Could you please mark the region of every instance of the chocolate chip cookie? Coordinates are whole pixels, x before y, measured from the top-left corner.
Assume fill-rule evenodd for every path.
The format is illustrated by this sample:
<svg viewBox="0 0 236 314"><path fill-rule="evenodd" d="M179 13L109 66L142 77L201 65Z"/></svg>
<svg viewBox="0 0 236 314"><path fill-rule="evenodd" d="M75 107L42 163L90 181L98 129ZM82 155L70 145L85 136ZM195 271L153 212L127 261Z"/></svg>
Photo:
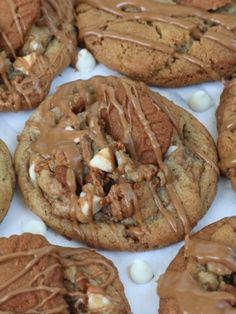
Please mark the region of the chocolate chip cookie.
<svg viewBox="0 0 236 314"><path fill-rule="evenodd" d="M236 279L235 275L236 267L236 232L236 217L231 217L219 221L206 227L199 232L187 238L186 237L185 247L181 249L168 268L165 274L160 278L158 286L158 292L161 297L159 314L176 314L187 313L196 314L200 313L205 314L212 314L235 313L236 307L236 299L235 295L236 285Z"/></svg>
<svg viewBox="0 0 236 314"><path fill-rule="evenodd" d="M6 214L10 205L11 200L13 196L15 185L15 175L13 167L12 160L10 153L6 145L0 139L0 221L2 221Z"/></svg>
<svg viewBox="0 0 236 314"><path fill-rule="evenodd" d="M33 235L28 233L20 236L15 235L8 238L0 238L0 309L1 313L18 313L22 314L29 313L61 313L65 314L74 313L98 313L131 314L130 308L124 294L124 289L119 279L117 271L112 263L94 251L86 249L74 249L52 246L43 236Z"/></svg>
<svg viewBox="0 0 236 314"><path fill-rule="evenodd" d="M150 84L164 86L183 86L211 80L219 80L223 77L232 75L236 70L236 1L212 12L203 9L172 3L168 1L136 0L126 2L118 0L82 0L77 7L77 25L79 29L79 38L94 55L99 62L103 63L109 67L135 79L143 81ZM209 4L210 1L203 1ZM200 1L195 1L198 5Z"/></svg>
<svg viewBox="0 0 236 314"><path fill-rule="evenodd" d="M56 1L44 0L35 0L31 1L25 0L0 0L0 111L15 111L32 108L36 106L44 99L48 92L53 78L65 68L75 60L76 47L76 33L74 25L74 8L71 0Z"/></svg>
<svg viewBox="0 0 236 314"><path fill-rule="evenodd" d="M184 237L204 214L209 207L214 197L218 178L217 157L214 143L208 132L195 118L160 95L151 91L144 83L134 82L126 78L104 77L96 77L86 81L77 81L63 85L56 93L46 99L28 120L19 140L15 158L15 164L21 190L29 207L52 228L69 237L96 247L119 250L144 250L162 246L178 241Z"/></svg>

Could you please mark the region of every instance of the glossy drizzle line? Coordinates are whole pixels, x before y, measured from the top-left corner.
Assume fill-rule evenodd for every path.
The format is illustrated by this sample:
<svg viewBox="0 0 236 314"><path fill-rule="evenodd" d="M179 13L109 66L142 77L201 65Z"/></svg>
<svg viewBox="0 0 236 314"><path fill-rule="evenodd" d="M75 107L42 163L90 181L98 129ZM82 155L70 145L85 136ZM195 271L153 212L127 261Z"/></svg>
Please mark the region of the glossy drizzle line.
<svg viewBox="0 0 236 314"><path fill-rule="evenodd" d="M168 299L173 298L177 301L181 314L185 313L186 314L231 314L236 313L236 307L232 307L236 305L236 298L234 292L212 291L208 291L204 290L200 283L191 275L187 268L182 272L172 271L170 270L160 277L158 288L158 293L162 299ZM209 262L217 262L218 267L227 266L232 272L232 273L236 271L236 253L235 248L209 240L202 240L194 237L192 238L187 238L185 249L185 256L195 258L200 264L205 265Z"/></svg>
<svg viewBox="0 0 236 314"><path fill-rule="evenodd" d="M71 97L70 85L63 87L63 93L54 94L53 98L44 103L39 109L44 118L44 122L38 123L31 121L28 123L40 130L40 134L37 139L31 146L34 151L40 154L47 155L53 154L58 150L64 152L68 162L68 167L66 177L67 185L70 191L69 195L70 203L70 219L72 220L74 230L78 233L80 238L86 240L83 229L78 227L77 222L86 223L90 230L90 236L93 240L94 245L99 246L99 240L97 227L93 214L93 205L92 201L95 194L94 190L86 187L86 191L84 191L83 178L81 181L82 190L86 193L85 197L89 208L89 212L88 216L85 220L81 220L80 211L81 213L81 200L76 193L77 189L77 185L76 178L81 177L82 165L83 159L87 166L93 157L93 153L91 149L91 144L93 140L99 149L106 147L108 143L98 122L101 117L101 113L105 109L109 119L111 108L114 107L119 112L120 122L124 130L123 138L121 140L128 150L134 162L137 162L137 157L131 132L132 128L131 122L127 120L123 106L118 100L115 94L115 90L113 86L108 84L99 83L99 80L93 79L94 85L100 98L91 100L89 92L85 83L80 91L80 95L86 102L86 106L85 110L89 126L85 129L80 129L80 125L78 117L72 110L71 106L66 104L64 97ZM122 87L129 102L128 104L129 108L133 108L149 139L156 157L157 163L165 177L166 186L165 187L168 195L183 225L186 234L190 232L191 227L189 223L185 209L175 190L173 183L171 172L163 161L160 145L148 122L143 111L139 98L137 88L127 81L123 80ZM143 220L142 213L136 193L128 182L119 182L110 189L110 197L112 201L112 211L113 215L118 217L124 210L120 202L115 201L117 195L122 195L126 205L125 212L128 217L134 216L140 229L134 231L140 234L150 232ZM164 207L158 195L155 187L150 182L146 185L149 190L157 207L168 222L171 228L174 232L178 231L177 222L170 212ZM142 83L140 88L144 88L156 108L165 112L181 137L181 135L174 117L155 94L149 91ZM203 154L192 148L192 152L198 156L211 167L218 171L216 164ZM63 115L60 121L56 122L53 111L51 111L54 106L58 107ZM115 228L115 224L109 224L110 230L119 247L119 239L115 236L116 232ZM67 118L74 129L68 131L65 129L68 125ZM75 142L78 137L81 143L78 146ZM103 183L94 181L94 185Z"/></svg>
<svg viewBox="0 0 236 314"><path fill-rule="evenodd" d="M220 14L214 14L192 7L186 6L165 4L152 1L142 0L121 1L119 0L83 0L82 3L85 3L109 13L115 15L118 19L109 23L113 24L125 21L155 21L169 24L192 31L196 28L196 24L184 20L185 17L196 17L216 24L221 25L227 29L229 33L213 32L215 31L210 30L203 35L203 37L216 42L221 45L235 52L236 52L236 38L231 36L236 27L236 20L235 16ZM87 37L94 36L100 38L107 38L116 39L133 43L169 54L178 59L183 59L198 66L208 74L211 79L216 80L220 80L220 74L215 71L210 64L203 63L200 59L188 54L183 54L177 53L175 48L161 42L155 42L140 36L124 34L119 32L106 30L106 25L98 27L89 27L80 29L80 37L85 40ZM135 8L137 12L125 12L125 6L130 6Z"/></svg>

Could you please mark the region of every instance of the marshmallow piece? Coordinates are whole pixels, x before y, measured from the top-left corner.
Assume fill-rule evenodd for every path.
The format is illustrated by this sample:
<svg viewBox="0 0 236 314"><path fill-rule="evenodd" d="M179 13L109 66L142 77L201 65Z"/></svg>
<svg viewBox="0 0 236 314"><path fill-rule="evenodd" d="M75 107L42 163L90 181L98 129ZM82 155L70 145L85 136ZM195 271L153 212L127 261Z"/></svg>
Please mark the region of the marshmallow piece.
<svg viewBox="0 0 236 314"><path fill-rule="evenodd" d="M64 129L67 131L74 131L75 129L70 126L68 126ZM74 143L78 144L79 142L80 144L80 138L78 137L74 139Z"/></svg>
<svg viewBox="0 0 236 314"><path fill-rule="evenodd" d="M90 163L89 163L91 167L99 169L105 172L111 172L115 169L115 165L114 158L112 151L109 147L106 147L102 149L90 160Z"/></svg>
<svg viewBox="0 0 236 314"><path fill-rule="evenodd" d="M30 221L26 221L22 222L22 233L28 233L44 235L46 234L47 228L44 222L40 220L28 220Z"/></svg>
<svg viewBox="0 0 236 314"><path fill-rule="evenodd" d="M110 300L103 295L94 293L88 293L88 307L90 311L98 309L110 304Z"/></svg>
<svg viewBox="0 0 236 314"><path fill-rule="evenodd" d="M170 155L179 148L177 147L179 146L173 145L171 145L168 149L166 153L165 152L165 156L169 156Z"/></svg>
<svg viewBox="0 0 236 314"><path fill-rule="evenodd" d="M203 112L207 110L213 105L213 101L209 94L202 90L198 90L198 91L193 92L188 102L189 107L194 111L199 112Z"/></svg>
<svg viewBox="0 0 236 314"><path fill-rule="evenodd" d="M154 275L150 265L146 262L142 260L138 259L129 267L129 272L131 280L134 282L138 284L143 284L147 283L153 279Z"/></svg>
<svg viewBox="0 0 236 314"><path fill-rule="evenodd" d="M99 202L103 199L102 198L94 194L92 202L93 208L93 214L95 215L102 207L101 203ZM89 204L87 200L86 199L86 194L85 192L81 192L79 196L84 198L84 202L82 202L81 210L84 215L87 216L89 215Z"/></svg>
<svg viewBox="0 0 236 314"><path fill-rule="evenodd" d="M96 61L92 54L86 49L81 49L83 50L80 50L77 57L76 68L81 74L88 74L91 72L92 72L96 65Z"/></svg>
<svg viewBox="0 0 236 314"><path fill-rule="evenodd" d="M35 163L32 163L29 168L29 173L30 179L34 186L38 185L37 184L37 178L35 170Z"/></svg>
<svg viewBox="0 0 236 314"><path fill-rule="evenodd" d="M31 68L35 62L37 58L36 52L35 54L34 52L32 53L27 55L23 57L17 57L13 65L15 69L16 69L22 72L27 75L28 75Z"/></svg>

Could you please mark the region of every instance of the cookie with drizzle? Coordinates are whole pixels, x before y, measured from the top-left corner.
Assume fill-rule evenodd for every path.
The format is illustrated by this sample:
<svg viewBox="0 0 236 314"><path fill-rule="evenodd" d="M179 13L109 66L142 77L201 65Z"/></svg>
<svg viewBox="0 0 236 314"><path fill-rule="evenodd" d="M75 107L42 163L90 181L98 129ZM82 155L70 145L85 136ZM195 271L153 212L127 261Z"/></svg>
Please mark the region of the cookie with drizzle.
<svg viewBox="0 0 236 314"><path fill-rule="evenodd" d="M199 313L204 314L231 314L236 313L235 281L236 263L236 238L235 234L236 226L236 217L229 217L221 220L206 227L199 232L186 238L185 247L181 249L164 274L160 278L158 286L158 293L160 297L160 306L159 313L162 314L195 314Z"/></svg>
<svg viewBox="0 0 236 314"><path fill-rule="evenodd" d="M213 12L209 12L199 8L171 3L165 3L165 1L141 0L124 1L116 0L82 0L77 7L77 25L79 29L79 38L94 55L99 62L103 63L109 67L137 80L141 80L148 84L164 86L183 86L211 80L219 80L223 77L232 75L236 69L236 33L235 2Z"/></svg>
<svg viewBox="0 0 236 314"><path fill-rule="evenodd" d="M60 1L50 0L35 0L31 1L25 0L0 0L0 111L18 111L24 109L30 109L36 106L46 97L53 79L58 74L75 60L76 48L76 34L74 24L74 8L71 0L64 0Z"/></svg>
<svg viewBox="0 0 236 314"><path fill-rule="evenodd" d="M214 198L218 176L217 157L214 143L208 132L195 118L160 95L151 91L144 83L137 83L125 78L106 77L96 77L86 81L77 81L63 85L55 94L44 101L28 121L19 139L15 157L15 164L21 190L29 207L45 221L49 226L68 237L84 242L95 247L120 250L144 250L169 244L182 239L205 213Z"/></svg>
<svg viewBox="0 0 236 314"><path fill-rule="evenodd" d="M9 238L0 238L0 312L6 314L14 313L23 314L27 313L32 314L51 314L55 313L72 314L93 314L97 313L102 314L130 314L131 312L129 305L125 297L123 286L119 279L117 271L113 264L108 260L94 251L86 249L77 249L60 247L51 245L44 237L27 233L19 236L14 235Z"/></svg>

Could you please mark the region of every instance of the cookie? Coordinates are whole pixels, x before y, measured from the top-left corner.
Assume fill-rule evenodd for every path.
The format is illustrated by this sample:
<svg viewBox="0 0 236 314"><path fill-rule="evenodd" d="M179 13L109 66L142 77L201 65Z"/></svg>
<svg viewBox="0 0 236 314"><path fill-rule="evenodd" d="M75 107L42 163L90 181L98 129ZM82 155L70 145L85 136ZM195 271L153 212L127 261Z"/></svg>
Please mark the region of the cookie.
<svg viewBox="0 0 236 314"><path fill-rule="evenodd" d="M5 50L9 54L15 54L15 50L19 48L24 45L24 38L30 30L35 21L39 18L40 12L40 0L26 1L28 0L12 1L12 3L2 0L0 3L0 51Z"/></svg>
<svg viewBox="0 0 236 314"><path fill-rule="evenodd" d="M9 151L6 145L0 140L0 222L1 222L7 213L8 210L10 205L11 200L13 196L15 185L15 173L13 168L12 159Z"/></svg>
<svg viewBox="0 0 236 314"><path fill-rule="evenodd" d="M63 297L66 293L63 283L63 274L59 259L54 253L54 249L43 237L29 234L25 234L20 236L13 236L9 238L0 238L0 309L1 313L58 313L69 314L68 306Z"/></svg>
<svg viewBox="0 0 236 314"><path fill-rule="evenodd" d="M235 296L236 282L235 272L236 268L235 253L236 255L236 217L232 217L223 219L206 227L199 232L186 239L185 245L176 256L168 268L164 275L161 276L158 286L158 292L160 296L160 305L159 314L176 314L185 313L198 314L196 313L208 314L235 313L235 308L236 300Z"/></svg>
<svg viewBox="0 0 236 314"><path fill-rule="evenodd" d="M236 71L236 22L235 1L224 10L230 14L216 12L212 13L201 9L177 4L161 3L151 0L135 0L127 2L116 0L111 1L107 0L82 0L77 7L77 25L79 29L79 39L101 63L130 77L154 85L175 87L188 85L211 80L219 80L223 77L228 76Z"/></svg>
<svg viewBox="0 0 236 314"><path fill-rule="evenodd" d="M119 279L118 273L112 262L95 252L96 251L81 248L77 249L63 248L58 248L64 276L64 283L67 290L67 295L66 299L70 306L71 313L82 313L121 314L131 314L131 310L127 300L124 294L124 289L122 284ZM77 311L73 311L74 307Z"/></svg>
<svg viewBox="0 0 236 314"><path fill-rule="evenodd" d="M214 143L208 132L195 118L160 95L150 91L144 83L134 82L126 78L104 77L95 77L87 81L77 81L63 85L54 95L47 98L33 114L27 123L20 137L15 157L15 164L21 190L29 207L45 221L47 225L66 236L99 248L136 251L160 247L180 240L189 232L209 207L214 197L218 178L217 157Z"/></svg>
<svg viewBox="0 0 236 314"><path fill-rule="evenodd" d="M219 132L218 143L218 151L220 159L220 168L222 172L230 178L233 187L236 191L236 78L228 83L225 88L221 97L220 104L216 114L217 116L218 134Z"/></svg>
<svg viewBox="0 0 236 314"><path fill-rule="evenodd" d="M30 109L36 106L44 99L48 92L53 78L69 65L75 60L77 42L74 24L74 8L71 0L65 0L57 2L48 0L35 0L31 1L25 0L14 0L8 1L0 0L0 111L18 111L24 109Z"/></svg>
<svg viewBox="0 0 236 314"><path fill-rule="evenodd" d="M130 308L124 294L124 289L119 279L117 271L112 263L94 251L86 249L73 249L54 246L48 243L44 237L27 233L20 236L12 236L9 238L0 238L0 309L1 313L59 313L67 314L72 313L98 313L131 314Z"/></svg>
<svg viewBox="0 0 236 314"><path fill-rule="evenodd" d="M233 3L229 0L177 0L176 2L180 4L192 6L200 8L206 10L215 10L219 8L221 8L227 5Z"/></svg>

